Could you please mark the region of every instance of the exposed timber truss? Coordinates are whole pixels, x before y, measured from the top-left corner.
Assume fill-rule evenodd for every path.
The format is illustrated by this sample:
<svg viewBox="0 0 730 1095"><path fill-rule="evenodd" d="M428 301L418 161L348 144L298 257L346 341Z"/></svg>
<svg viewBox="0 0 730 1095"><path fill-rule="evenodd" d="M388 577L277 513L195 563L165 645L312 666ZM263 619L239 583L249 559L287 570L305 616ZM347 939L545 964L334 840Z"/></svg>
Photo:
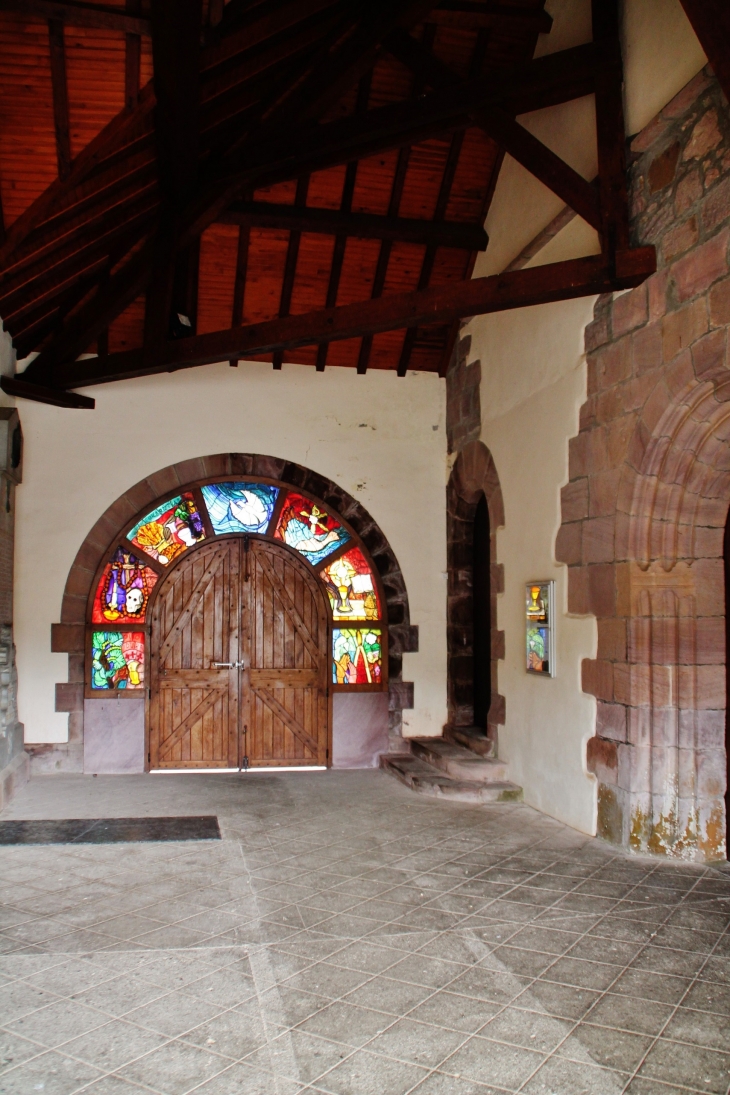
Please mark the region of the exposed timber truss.
<svg viewBox="0 0 730 1095"><path fill-rule="evenodd" d="M37 355L16 379L2 378L6 392L62 406L94 406L74 388L243 357L311 364L445 373L460 317L636 286L655 269L653 249L629 247L618 0L593 0L593 42L533 59L537 39L552 25L539 0L359 0L130 0L125 7L56 0L0 0L0 26L46 34L49 81L49 150L54 178L41 194L26 194L13 178L16 162L0 157L6 225L0 250L0 314L21 358ZM599 233L600 256L472 279L475 256L489 244L483 226L505 152L511 155ZM519 123L522 114L590 94L596 101L598 179L590 183ZM103 51L116 41L120 109L80 147L74 146L81 110L74 93L78 62L68 49L72 34Z"/></svg>

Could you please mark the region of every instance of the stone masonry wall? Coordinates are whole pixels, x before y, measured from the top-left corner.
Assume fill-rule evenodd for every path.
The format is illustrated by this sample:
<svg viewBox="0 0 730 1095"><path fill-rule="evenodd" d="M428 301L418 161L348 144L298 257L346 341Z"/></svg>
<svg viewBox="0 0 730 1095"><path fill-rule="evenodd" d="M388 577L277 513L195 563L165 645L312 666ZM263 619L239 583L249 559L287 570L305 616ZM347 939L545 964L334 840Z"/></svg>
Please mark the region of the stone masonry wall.
<svg viewBox="0 0 730 1095"><path fill-rule="evenodd" d="M570 481L562 492L562 524L556 544L556 557L569 565L569 612L595 614L598 620L598 658L583 662L583 689L598 698L596 735L588 744L588 763L598 780L598 831L604 838L638 851L696 859L719 859L725 856L725 671L723 533L730 500L730 372L728 368L728 325L730 321L730 111L712 71L707 67L630 143L633 244L656 244L658 272L635 291L600 298L585 336L588 359L588 398L581 411L579 435L570 441Z"/></svg>

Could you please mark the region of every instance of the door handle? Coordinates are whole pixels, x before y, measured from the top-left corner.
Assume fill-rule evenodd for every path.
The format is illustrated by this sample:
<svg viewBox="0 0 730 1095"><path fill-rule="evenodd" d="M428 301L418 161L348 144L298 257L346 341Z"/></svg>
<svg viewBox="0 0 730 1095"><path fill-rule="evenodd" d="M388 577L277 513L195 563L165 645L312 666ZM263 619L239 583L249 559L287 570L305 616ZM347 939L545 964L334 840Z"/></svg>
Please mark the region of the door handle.
<svg viewBox="0 0 730 1095"><path fill-rule="evenodd" d="M224 663L220 663L216 662L212 663L212 667L219 668L244 668L244 661L237 661L233 663L228 662Z"/></svg>

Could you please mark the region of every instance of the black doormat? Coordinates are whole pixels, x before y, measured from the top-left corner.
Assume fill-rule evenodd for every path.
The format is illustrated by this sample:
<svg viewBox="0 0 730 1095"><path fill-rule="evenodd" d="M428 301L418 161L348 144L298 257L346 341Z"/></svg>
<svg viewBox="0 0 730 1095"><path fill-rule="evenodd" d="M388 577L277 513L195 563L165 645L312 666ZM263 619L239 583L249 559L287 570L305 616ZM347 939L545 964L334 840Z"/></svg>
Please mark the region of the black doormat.
<svg viewBox="0 0 730 1095"><path fill-rule="evenodd" d="M0 845L90 843L94 844L126 842L175 841L221 839L217 816L211 815L170 817L42 820L0 821Z"/></svg>

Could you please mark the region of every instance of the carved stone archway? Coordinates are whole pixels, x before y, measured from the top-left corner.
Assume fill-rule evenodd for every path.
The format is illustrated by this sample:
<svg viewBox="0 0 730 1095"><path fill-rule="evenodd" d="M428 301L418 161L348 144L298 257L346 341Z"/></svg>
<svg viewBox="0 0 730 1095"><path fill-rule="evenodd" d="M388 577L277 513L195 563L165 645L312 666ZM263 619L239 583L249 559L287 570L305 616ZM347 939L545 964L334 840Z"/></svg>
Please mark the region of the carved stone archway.
<svg viewBox="0 0 730 1095"><path fill-rule="evenodd" d="M631 452L637 455L623 467L616 538L617 614L628 617L626 660L613 662L613 692L617 710L625 708L625 741L614 741L600 732L589 742L588 760L599 781L598 833L633 849L690 859L723 859L726 851L725 791L726 787L725 717L726 695L723 539L730 498L730 377L722 367L686 384L653 421L650 401L636 427Z"/></svg>
<svg viewBox="0 0 730 1095"><path fill-rule="evenodd" d="M497 631L497 594L504 590L503 565L496 562L496 529L504 525L504 506L498 475L491 453L481 441L472 441L461 450L454 464L447 488L448 584L447 635L448 665L448 718L450 727L472 726L474 720L473 707L473 651L472 552L474 517L480 498L486 498L490 523L490 555L491 692L492 698L488 718L488 735L496 744L497 728L505 722L505 700L498 692L498 660L504 658L504 632Z"/></svg>
<svg viewBox="0 0 730 1095"><path fill-rule="evenodd" d="M363 506L334 482L305 467L272 456L235 453L206 456L171 465L152 474L131 487L106 510L86 536L70 569L63 596L60 622L52 626L52 651L69 654L68 681L56 684L56 711L69 713L69 740L66 746L41 745L27 747L32 755L54 754L53 767L70 769L81 768L83 750L85 621L90 592L99 571L100 562L135 516L162 496L171 493L193 481L223 476L240 477L250 476L271 479L316 497L347 521L363 541L379 574L384 592L388 626L389 723L392 746L398 752L403 710L413 706L413 684L402 681L402 654L418 650L418 627L411 624L407 591L397 558L383 533Z"/></svg>

